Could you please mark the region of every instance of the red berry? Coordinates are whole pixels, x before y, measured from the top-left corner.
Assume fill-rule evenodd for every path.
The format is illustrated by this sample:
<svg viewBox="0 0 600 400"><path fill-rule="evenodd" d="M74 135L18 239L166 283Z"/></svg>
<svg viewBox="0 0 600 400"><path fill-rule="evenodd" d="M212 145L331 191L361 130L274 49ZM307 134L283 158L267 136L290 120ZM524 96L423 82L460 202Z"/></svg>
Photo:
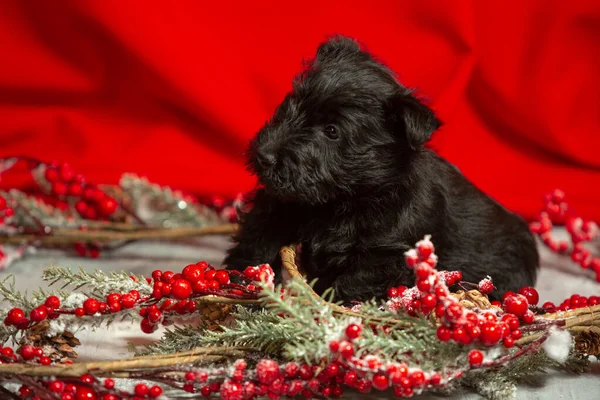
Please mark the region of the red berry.
<svg viewBox="0 0 600 400"><path fill-rule="evenodd" d="M19 308L12 308L8 313L6 319L7 324L14 325L16 325L20 323L24 320L25 320L25 315L23 310Z"/></svg>
<svg viewBox="0 0 600 400"><path fill-rule="evenodd" d="M510 336L503 338L503 343L506 348L510 348L514 346L514 343L515 339Z"/></svg>
<svg viewBox="0 0 600 400"><path fill-rule="evenodd" d="M60 381L56 380L57 381L53 381L48 384L48 388L51 392L58 393L62 393L64 390L64 383Z"/></svg>
<svg viewBox="0 0 600 400"><path fill-rule="evenodd" d="M347 337L351 340L358 338L361 332L362 328L358 325L354 324L349 324L345 331Z"/></svg>
<svg viewBox="0 0 600 400"><path fill-rule="evenodd" d="M44 173L44 175L47 181L49 182L53 182L57 180L58 178L58 172L55 168L49 167L47 167Z"/></svg>
<svg viewBox="0 0 600 400"><path fill-rule="evenodd" d="M78 317L83 317L85 314L85 310L81 307L79 307L74 310L74 314Z"/></svg>
<svg viewBox="0 0 600 400"><path fill-rule="evenodd" d="M153 385L149 390L149 396L153 398L156 398L162 395L163 391L163 389L159 386Z"/></svg>
<svg viewBox="0 0 600 400"><path fill-rule="evenodd" d="M352 371L347 371L344 375L344 383L347 385L352 387L357 381L358 379L356 372Z"/></svg>
<svg viewBox="0 0 600 400"><path fill-rule="evenodd" d="M420 241L417 245L417 250L421 259L426 259L433 253L434 249L433 243L431 241L427 240L422 240L424 241Z"/></svg>
<svg viewBox="0 0 600 400"><path fill-rule="evenodd" d="M34 358L35 356L35 350L34 346L28 344L23 346L20 349L20 353L23 359L26 360L30 360Z"/></svg>
<svg viewBox="0 0 600 400"><path fill-rule="evenodd" d="M68 193L70 196L79 197L83 192L83 190L81 184L74 182L76 183L71 183L68 187Z"/></svg>
<svg viewBox="0 0 600 400"><path fill-rule="evenodd" d="M296 363L291 362L285 365L285 376L288 378L292 378L296 377L300 369Z"/></svg>
<svg viewBox="0 0 600 400"><path fill-rule="evenodd" d="M339 351L340 353L343 357L348 358L353 356L354 354L354 348L351 343L347 342L348 341L344 341L340 344Z"/></svg>
<svg viewBox="0 0 600 400"><path fill-rule="evenodd" d="M211 390L209 386L203 386L201 389L201 394L205 397L209 397L211 393Z"/></svg>
<svg viewBox="0 0 600 400"><path fill-rule="evenodd" d="M98 209L101 214L102 215L107 217L113 215L117 209L118 205L118 204L116 200L110 197L106 197L102 199L101 199L98 204Z"/></svg>
<svg viewBox="0 0 600 400"><path fill-rule="evenodd" d="M526 286L526 287L521 288L518 293L526 297L528 304L533 305L537 305L539 301L539 295L536 289L530 286Z"/></svg>
<svg viewBox="0 0 600 400"><path fill-rule="evenodd" d="M90 247L89 252L90 257L96 259L94 258L98 258L100 254L100 252L99 248L95 247Z"/></svg>
<svg viewBox="0 0 600 400"><path fill-rule="evenodd" d="M480 281L478 285L478 291L484 294L489 294L494 290L494 286L491 280L487 279L483 279L485 280Z"/></svg>
<svg viewBox="0 0 600 400"><path fill-rule="evenodd" d="M229 283L230 281L229 275L227 271L221 270L220 270L216 272L215 276L215 280L217 280L221 286Z"/></svg>
<svg viewBox="0 0 600 400"><path fill-rule="evenodd" d="M220 395L223 400L243 400L245 395L243 387L240 383L227 380L221 385L220 390Z"/></svg>
<svg viewBox="0 0 600 400"><path fill-rule="evenodd" d="M64 183L60 181L56 181L52 183L52 189L51 189L53 193L59 196L63 196L66 194L67 190L67 185Z"/></svg>
<svg viewBox="0 0 600 400"><path fill-rule="evenodd" d="M258 267L254 267L250 266L246 268L243 273L245 278L249 279L250 280L255 280L258 273L259 273L259 269Z"/></svg>
<svg viewBox="0 0 600 400"><path fill-rule="evenodd" d="M47 298L44 304L49 308L54 309L58 309L60 306L60 299L56 296L52 295Z"/></svg>
<svg viewBox="0 0 600 400"><path fill-rule="evenodd" d="M421 303L423 310L423 311L427 310L427 312L432 310L436 305L437 304L437 300L433 294L429 293L421 298Z"/></svg>
<svg viewBox="0 0 600 400"><path fill-rule="evenodd" d="M419 387L424 385L425 383L425 376L423 372L418 370L411 373L410 376L411 385L414 387Z"/></svg>
<svg viewBox="0 0 600 400"><path fill-rule="evenodd" d="M113 389L115 385L114 379L108 378L104 380L104 387L107 389Z"/></svg>
<svg viewBox="0 0 600 400"><path fill-rule="evenodd" d="M519 294L515 294L505 297L504 302L504 308L507 313L513 314L520 318L527 312L528 308L528 303L526 297Z"/></svg>
<svg viewBox="0 0 600 400"><path fill-rule="evenodd" d="M389 381L387 376L379 373L374 375L372 380L373 386L377 389L382 391L388 389L389 387Z"/></svg>
<svg viewBox="0 0 600 400"><path fill-rule="evenodd" d="M329 347L330 351L334 353L338 352L340 345L340 344L338 341L334 340L329 343Z"/></svg>
<svg viewBox="0 0 600 400"><path fill-rule="evenodd" d="M393 287L392 287L387 290L387 294L388 298L393 298L398 297L398 292L397 288Z"/></svg>
<svg viewBox="0 0 600 400"><path fill-rule="evenodd" d="M205 272L205 279L208 280L214 280L217 271L213 269L212 269Z"/></svg>
<svg viewBox="0 0 600 400"><path fill-rule="evenodd" d="M452 336L452 331L451 329L443 325L438 327L437 332L437 336L440 341L446 342L450 340Z"/></svg>
<svg viewBox="0 0 600 400"><path fill-rule="evenodd" d="M470 343L471 340L465 329L461 327L458 327L453 330L452 335L452 339L457 342L462 344L466 344Z"/></svg>
<svg viewBox="0 0 600 400"><path fill-rule="evenodd" d="M483 361L484 357L482 352L478 350L471 350L468 355L468 360L470 365L475 367L481 365Z"/></svg>
<svg viewBox="0 0 600 400"><path fill-rule="evenodd" d="M87 315L92 315L96 314L99 310L99 301L93 298L89 298L84 301L83 306L84 310Z"/></svg>
<svg viewBox="0 0 600 400"><path fill-rule="evenodd" d="M122 295L121 300L120 302L123 309L128 309L133 308L136 302L135 298L131 293L127 293Z"/></svg>
<svg viewBox="0 0 600 400"><path fill-rule="evenodd" d="M258 363L256 367L256 376L260 383L266 384L270 384L278 378L279 374L279 366L277 362L273 360L265 359L261 359Z"/></svg>
<svg viewBox="0 0 600 400"><path fill-rule="evenodd" d="M204 278L204 271L199 265L195 264L190 264L183 269L182 273L183 277L193 283Z"/></svg>
<svg viewBox="0 0 600 400"><path fill-rule="evenodd" d="M46 306L44 305L43 305L33 309L30 314L30 319L35 322L39 322L45 320L48 316L48 311Z"/></svg>
<svg viewBox="0 0 600 400"><path fill-rule="evenodd" d="M420 291L424 292L428 292L431 290L432 284L429 279L424 279L426 280L418 280L417 283L417 287Z"/></svg>
<svg viewBox="0 0 600 400"><path fill-rule="evenodd" d="M600 302L600 298L597 296L590 296L588 300L588 305L590 306L594 306L599 304Z"/></svg>
<svg viewBox="0 0 600 400"><path fill-rule="evenodd" d="M523 315L522 319L524 323L529 324L533 323L535 318L534 313L529 310Z"/></svg>
<svg viewBox="0 0 600 400"><path fill-rule="evenodd" d="M508 291L504 293L502 300L503 302L505 301L507 297L512 296L516 295L515 294L515 293L511 291Z"/></svg>
<svg viewBox="0 0 600 400"><path fill-rule="evenodd" d="M426 263L419 263L415 269L415 273L417 278L422 280L427 279L432 272L432 268Z"/></svg>
<svg viewBox="0 0 600 400"><path fill-rule="evenodd" d="M494 345L498 343L502 336L502 332L500 328L497 323L493 322L485 322L481 328L481 333L479 337L480 341L486 346L490 346Z"/></svg>
<svg viewBox="0 0 600 400"><path fill-rule="evenodd" d="M463 307L461 305L457 304L452 304L446 308L445 313L447 319L452 322L456 322L462 315L463 311Z"/></svg>
<svg viewBox="0 0 600 400"><path fill-rule="evenodd" d="M177 299L181 300L186 299L192 294L192 287L189 281L184 279L176 279L172 284L172 296Z"/></svg>
<svg viewBox="0 0 600 400"><path fill-rule="evenodd" d="M138 383L140 384L136 384L134 388L134 393L138 396L143 397L147 395L148 393L148 386L142 383Z"/></svg>
<svg viewBox="0 0 600 400"><path fill-rule="evenodd" d="M303 380L307 380L311 378L313 376L313 372L310 366L309 366L305 364L300 367L300 371L299 372L300 376Z"/></svg>
<svg viewBox="0 0 600 400"><path fill-rule="evenodd" d="M43 365L50 365L52 361L51 361L50 357L46 356L41 356L39 360L39 363Z"/></svg>
<svg viewBox="0 0 600 400"><path fill-rule="evenodd" d="M0 196L0 210L2 210L6 208L7 203L4 197Z"/></svg>

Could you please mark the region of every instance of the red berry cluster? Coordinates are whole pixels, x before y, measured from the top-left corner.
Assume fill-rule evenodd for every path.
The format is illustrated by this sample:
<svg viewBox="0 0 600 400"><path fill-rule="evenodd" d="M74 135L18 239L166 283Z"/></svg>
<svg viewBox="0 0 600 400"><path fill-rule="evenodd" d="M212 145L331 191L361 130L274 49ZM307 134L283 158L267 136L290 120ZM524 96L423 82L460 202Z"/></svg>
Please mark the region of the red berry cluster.
<svg viewBox="0 0 600 400"><path fill-rule="evenodd" d="M113 198L97 187L86 182L81 175L77 175L67 163L60 164L41 164L41 168L45 168L43 175L50 188L50 192L64 202L68 200L75 202L75 209L82 217L93 220L109 218L115 213L118 207L118 202Z"/></svg>
<svg viewBox="0 0 600 400"><path fill-rule="evenodd" d="M44 301L46 302L30 311L29 318L27 318L24 311L19 308L14 308L10 309L4 321L4 325L9 326L14 326L20 329L27 329L31 322L40 322L46 319L53 319L58 318L59 314L55 311L60 308L60 300L57 296L51 295Z"/></svg>
<svg viewBox="0 0 600 400"><path fill-rule="evenodd" d="M592 240L598 237L599 232L598 227L593 221L587 221L576 215L565 201L566 196L564 192L558 189L545 196L544 200L545 204L544 210L539 214L538 219L530 224L530 229L533 233L538 235L544 244L551 250L558 253L570 254L572 260L580 265L583 269L590 269L595 272L597 281L600 282L600 256L593 256L590 251L583 246L584 243ZM566 241L560 241L553 237L552 230L554 224L564 224L570 236L571 245Z"/></svg>
<svg viewBox="0 0 600 400"><path fill-rule="evenodd" d="M134 388L134 393L130 393L115 389L115 383L113 379L108 378L101 381L91 375L86 374L79 377L78 381L48 380L44 382L44 387L49 391L50 396L46 398L59 398L62 400L110 400L133 399L137 400L158 398L162 395L163 391L161 387L156 385L149 387L143 383L136 384ZM21 398L30 398L33 394L33 389L26 385L22 385L19 390L19 394ZM40 398L35 395L32 399ZM37 386L36 391L41 390Z"/></svg>
<svg viewBox="0 0 600 400"><path fill-rule="evenodd" d="M541 306L545 311L549 313L553 313L559 311L566 311L581 308L595 306L600 304L600 296L588 296L590 297L581 296L578 294L574 294L570 296L570 298L566 299L558 306L551 302L546 302Z"/></svg>
<svg viewBox="0 0 600 400"><path fill-rule="evenodd" d="M532 323L535 315L528 309L527 297L521 294L507 294L504 300L504 308L506 314L492 310L481 312L469 311L462 306L457 299L450 295L448 288L462 279L462 274L457 271L437 271L435 267L437 263L437 258L434 253L434 247L428 235L422 240L418 242L415 249L409 251L405 254L407 265L413 268L416 276L416 287L404 290L401 299L391 298L387 306L393 311L403 307L411 315L415 315L420 312L426 315L432 312L440 319L441 323L437 331L438 338L443 341L452 340L462 344L480 343L486 346L492 346L498 344L501 340L505 347L513 347L515 340L519 339L522 335L519 318L526 323ZM476 286L483 293L490 293L494 288L491 278L487 277ZM525 288L521 290L537 302L539 297L534 288Z"/></svg>
<svg viewBox="0 0 600 400"><path fill-rule="evenodd" d="M14 212L13 208L9 207L8 206L6 199L4 197L0 196L0 226L4 224L6 219L7 219L11 218L14 214Z"/></svg>

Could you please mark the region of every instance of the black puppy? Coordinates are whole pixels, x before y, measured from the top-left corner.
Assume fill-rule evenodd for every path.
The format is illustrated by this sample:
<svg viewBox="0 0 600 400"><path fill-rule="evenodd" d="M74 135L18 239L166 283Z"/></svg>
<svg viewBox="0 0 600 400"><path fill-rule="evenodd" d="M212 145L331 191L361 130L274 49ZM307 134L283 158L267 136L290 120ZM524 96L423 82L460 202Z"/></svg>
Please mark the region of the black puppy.
<svg viewBox="0 0 600 400"><path fill-rule="evenodd" d="M250 144L248 165L262 184L254 193L250 211L242 213L239 230L224 262L230 270L269 262L277 273L281 268L278 250L286 244L300 243L302 248L300 261L310 280L318 278L315 289L318 293L332 286L339 300L348 301L384 297L389 286L414 285L414 273L405 266L404 253L427 234L431 234L439 260L438 269L462 271L464 281L477 282L490 274L497 289L491 297L496 298L506 291L535 284L538 262L536 243L525 222L518 216L508 211L469 182L456 168L423 146L440 124L433 112L413 96L410 90L399 84L391 71L349 38L336 36L321 44L315 57L295 80L292 90L278 107L272 118L258 133Z"/></svg>

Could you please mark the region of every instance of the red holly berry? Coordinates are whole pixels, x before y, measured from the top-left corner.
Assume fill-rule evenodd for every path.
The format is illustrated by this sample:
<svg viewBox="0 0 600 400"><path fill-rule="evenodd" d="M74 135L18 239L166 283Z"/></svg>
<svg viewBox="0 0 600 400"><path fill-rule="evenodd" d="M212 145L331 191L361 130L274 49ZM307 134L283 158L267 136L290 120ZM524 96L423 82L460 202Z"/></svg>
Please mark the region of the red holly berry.
<svg viewBox="0 0 600 400"><path fill-rule="evenodd" d="M330 351L334 353L338 352L340 345L340 344L338 341L334 340L329 343L329 347Z"/></svg>
<svg viewBox="0 0 600 400"><path fill-rule="evenodd" d="M104 380L104 387L107 389L113 389L115 385L114 379L108 378Z"/></svg>
<svg viewBox="0 0 600 400"><path fill-rule="evenodd" d="M503 338L503 343L506 348L510 348L514 346L514 343L515 339L510 336Z"/></svg>
<svg viewBox="0 0 600 400"><path fill-rule="evenodd" d="M48 311L46 306L45 305L41 305L41 306L34 308L30 313L30 319L35 322L39 322L45 320L48 316Z"/></svg>
<svg viewBox="0 0 600 400"><path fill-rule="evenodd" d="M351 343L347 342L348 341L344 341L340 343L339 350L339 351L342 356L346 358L352 357L354 354L354 348Z"/></svg>
<svg viewBox="0 0 600 400"><path fill-rule="evenodd" d="M177 299L181 300L186 299L192 294L192 287L189 281L184 279L177 279L171 284L172 290L172 296Z"/></svg>
<svg viewBox="0 0 600 400"><path fill-rule="evenodd" d="M195 264L190 264L183 269L182 273L183 277L193 283L204 278L204 271L199 265Z"/></svg>
<svg viewBox="0 0 600 400"><path fill-rule="evenodd" d="M427 240L422 240L417 243L417 250L421 259L427 259L434 251L434 246L432 242L430 240L426 239Z"/></svg>
<svg viewBox="0 0 600 400"><path fill-rule="evenodd" d="M415 387L419 387L424 385L425 383L425 376L423 372L418 370L411 373L409 378L412 386Z"/></svg>
<svg viewBox="0 0 600 400"><path fill-rule="evenodd" d="M26 360L30 360L34 358L35 356L35 347L31 345L28 344L23 346L20 349L20 353L23 359Z"/></svg>
<svg viewBox="0 0 600 400"><path fill-rule="evenodd" d="M156 325L152 324L148 319L145 318L141 320L140 325L142 332L149 334L153 333L157 328Z"/></svg>
<svg viewBox="0 0 600 400"><path fill-rule="evenodd" d="M295 363L291 362L287 364L286 365L284 369L285 373L286 378L292 378L296 377L300 369L298 365Z"/></svg>
<svg viewBox="0 0 600 400"><path fill-rule="evenodd" d="M280 372L278 363L276 361L267 359L263 359L258 362L256 369L256 375L258 380L262 383L267 385L272 383L278 377Z"/></svg>
<svg viewBox="0 0 600 400"><path fill-rule="evenodd" d="M44 175L47 181L49 182L53 182L57 180L58 178L58 172L55 168L49 167L47 167L44 173Z"/></svg>
<svg viewBox="0 0 600 400"><path fill-rule="evenodd" d="M424 292L428 292L431 290L432 286L432 284L429 279L424 279L426 280L418 280L417 283L417 287L420 291Z"/></svg>
<svg viewBox="0 0 600 400"><path fill-rule="evenodd" d="M500 328L497 323L493 322L485 322L481 328L481 333L479 338L482 343L487 346L491 346L497 344L502 337L502 333Z"/></svg>
<svg viewBox="0 0 600 400"><path fill-rule="evenodd" d="M523 316L522 319L524 323L529 324L533 323L535 318L535 316L532 311L528 310L527 311Z"/></svg>
<svg viewBox="0 0 600 400"><path fill-rule="evenodd" d="M422 280L427 279L432 272L432 268L426 263L419 263L415 269L415 274L417 278Z"/></svg>
<svg viewBox="0 0 600 400"><path fill-rule="evenodd" d="M67 191L70 196L78 197L82 195L83 191L81 184L74 182L76 183L73 183L69 184L68 189Z"/></svg>
<svg viewBox="0 0 600 400"><path fill-rule="evenodd" d="M54 181L56 182L52 182L52 187L51 189L53 193L59 196L64 196L67 192L67 185L64 183L60 181Z"/></svg>
<svg viewBox="0 0 600 400"><path fill-rule="evenodd" d="M362 329L360 325L355 324L352 324L348 325L345 331L347 337L351 340L358 338L360 334Z"/></svg>
<svg viewBox="0 0 600 400"><path fill-rule="evenodd" d="M220 285L224 285L229 283L230 281L229 275L227 271L222 270L218 270L215 275L215 279Z"/></svg>
<svg viewBox="0 0 600 400"><path fill-rule="evenodd" d="M409 268L412 268L417 265L419 261L419 256L415 253L417 252L410 252L406 254L405 255L405 259L406 263Z"/></svg>
<svg viewBox="0 0 600 400"><path fill-rule="evenodd" d="M81 307L79 307L74 310L74 314L78 317L83 317L85 314L85 310Z"/></svg>
<svg viewBox="0 0 600 400"><path fill-rule="evenodd" d="M60 306L60 299L56 296L52 295L47 298L44 304L47 305L45 306L54 310L59 308Z"/></svg>
<svg viewBox="0 0 600 400"><path fill-rule="evenodd" d="M133 295L129 293L127 293L122 295L120 303L121 303L121 307L124 309L129 309L135 306L136 301Z"/></svg>
<svg viewBox="0 0 600 400"><path fill-rule="evenodd" d="M244 395L245 395L243 387L240 383L227 380L221 385L220 390L220 395L223 400L240 400L244 399Z"/></svg>
<svg viewBox="0 0 600 400"><path fill-rule="evenodd" d="M393 287L392 287L387 290L387 294L388 298L393 298L398 297L398 292L397 288Z"/></svg>
<svg viewBox="0 0 600 400"><path fill-rule="evenodd" d="M87 315L92 315L96 314L99 310L99 301L93 298L89 298L84 301L83 306L84 310Z"/></svg>
<svg viewBox="0 0 600 400"><path fill-rule="evenodd" d="M470 365L474 367L479 366L482 364L484 357L482 352L478 350L471 350L468 355L468 360Z"/></svg>
<svg viewBox="0 0 600 400"><path fill-rule="evenodd" d="M539 295L536 289L530 286L526 286L526 287L521 288L518 293L526 297L528 304L533 305L537 305L539 301Z"/></svg>
<svg viewBox="0 0 600 400"><path fill-rule="evenodd" d="M145 384L141 383L137 384L136 384L134 388L134 393L138 396L143 397L147 395L148 393L149 388Z"/></svg>
<svg viewBox="0 0 600 400"><path fill-rule="evenodd" d="M379 373L378 373L373 376L372 380L373 386L377 389L382 391L388 389L389 387L389 381L387 376L383 374Z"/></svg>
<svg viewBox="0 0 600 400"><path fill-rule="evenodd" d="M445 313L446 318L451 322L455 322L461 317L463 312L463 308L461 305L457 304L452 304L446 308Z"/></svg>
<svg viewBox="0 0 600 400"><path fill-rule="evenodd" d="M160 386L154 385L149 390L149 396L153 398L156 398L161 396L163 392L163 390Z"/></svg>
<svg viewBox="0 0 600 400"><path fill-rule="evenodd" d="M110 197L104 197L98 204L98 209L101 215L108 217L115 213L116 209L117 211L118 204L116 200Z"/></svg>
<svg viewBox="0 0 600 400"><path fill-rule="evenodd" d="M491 280L487 279L483 279L485 280L480 281L478 285L478 291L484 294L489 294L494 290L494 286Z"/></svg>
<svg viewBox="0 0 600 400"><path fill-rule="evenodd" d="M18 308L12 308L8 313L5 322L6 325L16 325L22 322L25 318L24 312L22 309Z"/></svg>
<svg viewBox="0 0 600 400"><path fill-rule="evenodd" d="M42 365L50 365L52 361L51 361L50 357L46 356L41 356L39 360L39 363Z"/></svg>
<svg viewBox="0 0 600 400"><path fill-rule="evenodd" d="M520 318L527 312L528 308L528 303L526 297L522 295L518 294L513 294L505 297L504 302L504 308L507 313L513 314Z"/></svg>

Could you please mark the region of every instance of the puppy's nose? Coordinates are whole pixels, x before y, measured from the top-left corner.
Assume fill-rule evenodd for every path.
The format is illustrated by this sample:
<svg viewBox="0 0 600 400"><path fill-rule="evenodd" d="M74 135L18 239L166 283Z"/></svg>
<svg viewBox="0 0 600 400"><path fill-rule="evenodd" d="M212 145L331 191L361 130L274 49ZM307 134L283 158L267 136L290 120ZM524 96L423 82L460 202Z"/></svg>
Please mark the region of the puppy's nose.
<svg viewBox="0 0 600 400"><path fill-rule="evenodd" d="M271 153L262 152L258 152L257 155L257 160L261 166L266 167L271 167L275 165L276 163L276 156Z"/></svg>

